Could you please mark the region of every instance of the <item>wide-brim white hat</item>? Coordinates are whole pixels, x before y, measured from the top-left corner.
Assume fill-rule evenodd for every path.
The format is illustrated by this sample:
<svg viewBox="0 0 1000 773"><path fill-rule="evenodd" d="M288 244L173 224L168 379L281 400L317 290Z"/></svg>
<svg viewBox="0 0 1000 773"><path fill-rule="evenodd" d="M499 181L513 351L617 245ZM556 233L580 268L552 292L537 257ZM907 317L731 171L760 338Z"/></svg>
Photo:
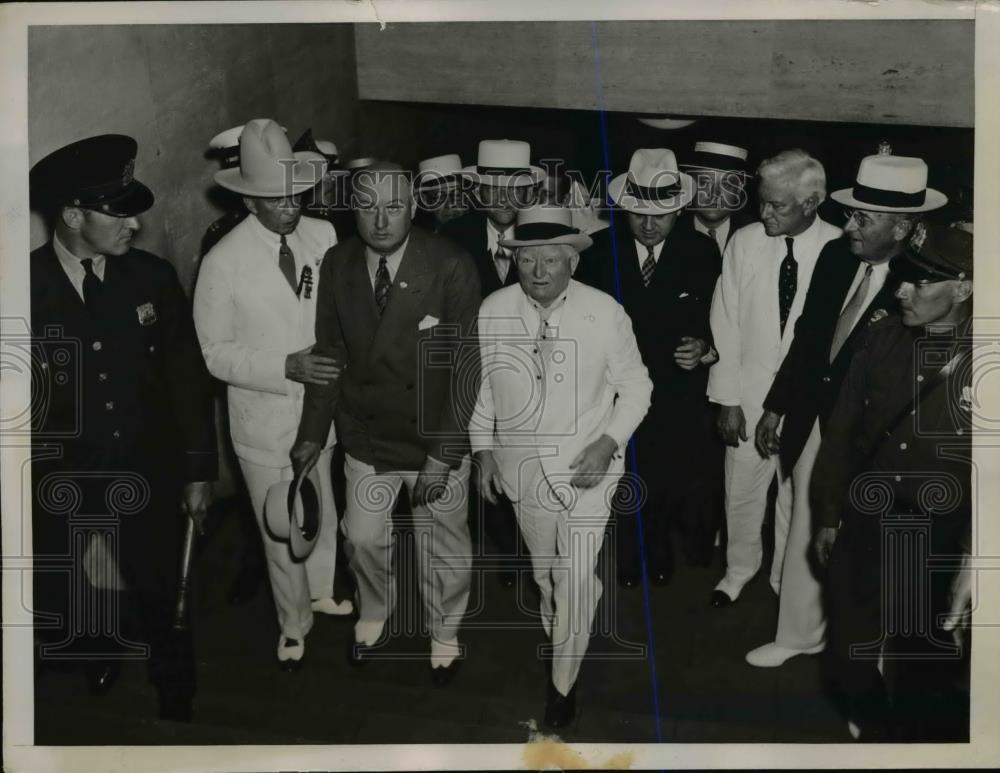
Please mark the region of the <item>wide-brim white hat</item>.
<svg viewBox="0 0 1000 773"><path fill-rule="evenodd" d="M224 188L245 196L272 198L294 195L314 187L321 181L328 161L321 154L309 151L293 152L285 133L277 123L269 119L253 119L246 124L240 134L240 163L238 167L217 171L214 176L215 181Z"/></svg>
<svg viewBox="0 0 1000 773"><path fill-rule="evenodd" d="M939 191L927 187L928 167L921 158L878 154L862 158L854 187L835 191L830 194L834 201L851 208L881 212L920 213L938 209L947 204L948 198Z"/></svg>
<svg viewBox="0 0 1000 773"><path fill-rule="evenodd" d="M568 244L578 252L589 248L593 242L590 236L582 233L573 225L572 212L567 208L548 205L536 205L518 210L513 238L500 240L500 245L506 248L513 248L554 244Z"/></svg>
<svg viewBox="0 0 1000 773"><path fill-rule="evenodd" d="M419 162L417 174L414 181L414 189L418 191L425 190L429 191L454 188L457 184L457 175L461 174L463 169L459 154L447 154L426 159Z"/></svg>
<svg viewBox="0 0 1000 773"><path fill-rule="evenodd" d="M671 150L662 149L639 149L633 153L628 171L612 179L609 185L609 195L613 202L626 211L642 215L661 215L679 211L694 199L694 182L691 176L679 171L675 155Z"/></svg>
<svg viewBox="0 0 1000 773"><path fill-rule="evenodd" d="M544 180L547 175L543 168L530 164L530 144L525 141L501 140L483 140L479 144L476 164L462 168L461 174L471 178L480 184L491 185L499 187L536 185Z"/></svg>
<svg viewBox="0 0 1000 773"><path fill-rule="evenodd" d="M265 501L264 518L267 532L275 540L288 543L292 558L300 562L310 555L318 538L322 522L322 497L318 473L315 467L307 476L278 482L268 489Z"/></svg>

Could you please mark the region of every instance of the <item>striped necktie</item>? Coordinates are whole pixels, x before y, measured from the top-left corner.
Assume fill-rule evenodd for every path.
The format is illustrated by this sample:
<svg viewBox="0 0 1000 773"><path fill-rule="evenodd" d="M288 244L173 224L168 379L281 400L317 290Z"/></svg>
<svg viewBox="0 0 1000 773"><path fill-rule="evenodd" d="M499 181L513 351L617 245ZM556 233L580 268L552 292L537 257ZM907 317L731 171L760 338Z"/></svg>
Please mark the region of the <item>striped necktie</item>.
<svg viewBox="0 0 1000 773"><path fill-rule="evenodd" d="M647 255L642 264L641 265L641 272L643 283L646 288L650 285L656 266L654 250L654 246L647 246Z"/></svg>
<svg viewBox="0 0 1000 773"><path fill-rule="evenodd" d="M387 304L388 296L391 285L391 280L387 265L387 259L385 255L381 255L375 277L374 293L379 315L383 315Z"/></svg>

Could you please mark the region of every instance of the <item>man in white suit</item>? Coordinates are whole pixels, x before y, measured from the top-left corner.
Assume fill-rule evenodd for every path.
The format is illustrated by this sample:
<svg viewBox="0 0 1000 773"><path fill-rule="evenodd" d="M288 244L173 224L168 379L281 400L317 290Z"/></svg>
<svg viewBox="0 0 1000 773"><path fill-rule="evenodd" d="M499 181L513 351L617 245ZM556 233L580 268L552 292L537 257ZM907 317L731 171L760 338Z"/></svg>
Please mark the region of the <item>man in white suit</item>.
<svg viewBox="0 0 1000 773"><path fill-rule="evenodd" d="M353 611L350 601L336 603L333 598L337 529L330 474L335 435L331 428L318 468L324 521L314 550L305 562L294 562L287 545L272 538L264 526L263 509L269 487L292 476L290 451L296 436L306 383L325 383L339 375L339 366L333 359L312 354L320 260L337 240L334 228L327 222L301 216L299 194L319 182L325 159L309 152L293 153L282 128L272 121L257 118L246 125L240 137L241 166L216 173L217 183L241 195L251 215L229 232L203 259L194 296L195 324L209 372L227 384L231 435L262 535L280 630L277 657L285 670L295 670L302 664L305 638L313 624L313 611L345 616Z"/></svg>
<svg viewBox="0 0 1000 773"><path fill-rule="evenodd" d="M719 359L709 372L708 393L710 400L719 404L718 430L727 445L725 463L725 490L728 539L726 573L712 593L711 606L724 607L734 602L762 564L762 525L769 485L778 467L774 456L761 457L749 432L763 415L763 402L794 335L795 322L800 314L818 256L826 243L839 237L842 230L818 218L817 208L827 195L824 166L802 150L788 150L763 162L760 167L759 203L761 220L737 231L725 249L721 275L714 294L710 315L711 327ZM775 521L775 553L770 580L777 594L781 575L781 563L791 515L791 479L779 474Z"/></svg>
<svg viewBox="0 0 1000 773"><path fill-rule="evenodd" d="M503 492L515 503L516 517L532 557L533 573L540 590L542 624L552 643L552 664L545 723L552 728L568 724L575 714L575 683L589 640L591 623L603 589L595 569L614 491L623 472L625 445L649 409L652 386L625 311L612 297L570 279L579 261L579 251L591 245L591 239L573 228L571 213L564 208L532 207L520 211L513 237L503 244L516 250L519 284L499 290L486 299L480 308L479 329L483 379L469 433L477 464L476 482L483 496L492 502Z"/></svg>

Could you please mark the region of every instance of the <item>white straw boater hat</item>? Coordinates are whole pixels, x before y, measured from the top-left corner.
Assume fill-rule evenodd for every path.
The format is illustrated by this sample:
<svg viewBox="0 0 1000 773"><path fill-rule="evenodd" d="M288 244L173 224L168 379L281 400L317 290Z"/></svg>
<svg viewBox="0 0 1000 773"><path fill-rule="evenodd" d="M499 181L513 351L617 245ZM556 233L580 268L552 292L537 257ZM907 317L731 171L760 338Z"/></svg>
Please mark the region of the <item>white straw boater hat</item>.
<svg viewBox="0 0 1000 773"><path fill-rule="evenodd" d="M931 211L942 207L949 201L943 193L927 187L928 167L921 158L878 154L865 157L861 161L853 188L842 189L831 193L831 198L839 203L848 207L872 211L886 212L917 213Z"/></svg>
<svg viewBox="0 0 1000 773"><path fill-rule="evenodd" d="M415 190L451 189L457 185L457 175L462 172L462 164L459 154L447 154L426 159L419 162L417 175L415 181Z"/></svg>
<svg viewBox="0 0 1000 773"><path fill-rule="evenodd" d="M253 119L244 126L239 136L240 162L238 168L224 169L215 173L215 180L219 185L242 195L258 197L281 197L295 194L313 187L321 180L327 163L323 155L308 151L293 152L287 137L281 126L269 119Z"/></svg>
<svg viewBox="0 0 1000 773"><path fill-rule="evenodd" d="M568 208L545 205L536 205L518 210L513 238L500 240L501 247L512 248L553 244L569 244L579 253L593 244L589 236L580 232L572 223L572 213Z"/></svg>
<svg viewBox="0 0 1000 773"><path fill-rule="evenodd" d="M307 476L274 483L267 491L264 510L265 527L268 533L275 540L288 543L292 558L300 562L310 555L318 537L322 521L322 495L317 471L314 467Z"/></svg>
<svg viewBox="0 0 1000 773"><path fill-rule="evenodd" d="M484 140L479 143L476 165L466 167L461 170L462 174L471 177L481 184L500 186L525 186L538 184L546 178L546 172L542 168L530 164L530 144L525 141L501 140Z"/></svg>
<svg viewBox="0 0 1000 773"><path fill-rule="evenodd" d="M691 176L679 171L675 155L670 149L640 149L633 152L628 172L615 177L609 185L609 194L613 202L626 211L642 215L660 215L676 212L692 201L694 194L694 184Z"/></svg>
<svg viewBox="0 0 1000 773"><path fill-rule="evenodd" d="M748 150L738 146L723 143L707 141L700 141L695 143L693 152L688 162L681 165L682 167L699 170L706 169L736 173L747 177L747 168Z"/></svg>

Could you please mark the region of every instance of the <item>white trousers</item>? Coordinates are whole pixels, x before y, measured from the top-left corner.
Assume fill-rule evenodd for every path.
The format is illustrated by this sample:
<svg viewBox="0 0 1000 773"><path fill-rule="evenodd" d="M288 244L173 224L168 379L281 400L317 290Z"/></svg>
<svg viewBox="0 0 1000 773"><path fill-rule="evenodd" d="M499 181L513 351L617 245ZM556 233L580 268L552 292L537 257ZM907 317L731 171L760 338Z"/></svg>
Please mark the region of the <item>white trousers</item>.
<svg viewBox="0 0 1000 773"><path fill-rule="evenodd" d="M433 641L444 643L455 640L467 607L471 581L472 552L467 509L471 458L466 455L459 468L450 470L446 493L431 505L414 505L413 510L420 595ZM345 549L356 584L360 623L386 624L395 608L397 594L394 564L392 557L392 510L401 485L405 484L411 496L418 477L418 471L377 473L373 466L360 462L348 454L345 460L347 505L342 527L346 540Z"/></svg>
<svg viewBox="0 0 1000 773"><path fill-rule="evenodd" d="M795 649L807 649L818 645L824 640L825 626L820 583L814 575L808 559L812 532L809 483L821 440L818 419L792 472L793 501L791 521L786 544L780 581L779 612L776 639L778 645Z"/></svg>
<svg viewBox="0 0 1000 773"><path fill-rule="evenodd" d="M261 466L242 459L239 460L262 537L269 576L281 633L291 639L303 640L313 625L312 598L332 597L337 549L336 509L332 490L331 473L332 447L321 454L316 468L320 482L323 520L314 550L304 562L295 561L292 557L287 543L274 540L264 527L263 512L268 489L274 484L294 477L291 466L279 468Z"/></svg>
<svg viewBox="0 0 1000 773"><path fill-rule="evenodd" d="M556 499L537 460L527 460L519 468L519 496L514 503L517 520L532 560L533 575L540 591L540 612L544 629L553 646L552 681L557 690L565 696L572 689L588 647L594 617L603 589L596 568L610 511L610 503L621 473L606 476L594 489L573 489L573 502ZM561 496L568 497L570 488L564 480L557 484Z"/></svg>
<svg viewBox="0 0 1000 773"><path fill-rule="evenodd" d="M725 458L725 499L728 539L726 573L716 587L734 600L738 597L744 586L760 569L763 561L762 528L769 485L778 470L777 456L762 459L754 446L753 431L755 425L748 422L749 440L740 442L737 448L727 447ZM775 593L779 593L782 564L791 516L791 479L779 474L775 518L775 550L770 577L770 583Z"/></svg>

